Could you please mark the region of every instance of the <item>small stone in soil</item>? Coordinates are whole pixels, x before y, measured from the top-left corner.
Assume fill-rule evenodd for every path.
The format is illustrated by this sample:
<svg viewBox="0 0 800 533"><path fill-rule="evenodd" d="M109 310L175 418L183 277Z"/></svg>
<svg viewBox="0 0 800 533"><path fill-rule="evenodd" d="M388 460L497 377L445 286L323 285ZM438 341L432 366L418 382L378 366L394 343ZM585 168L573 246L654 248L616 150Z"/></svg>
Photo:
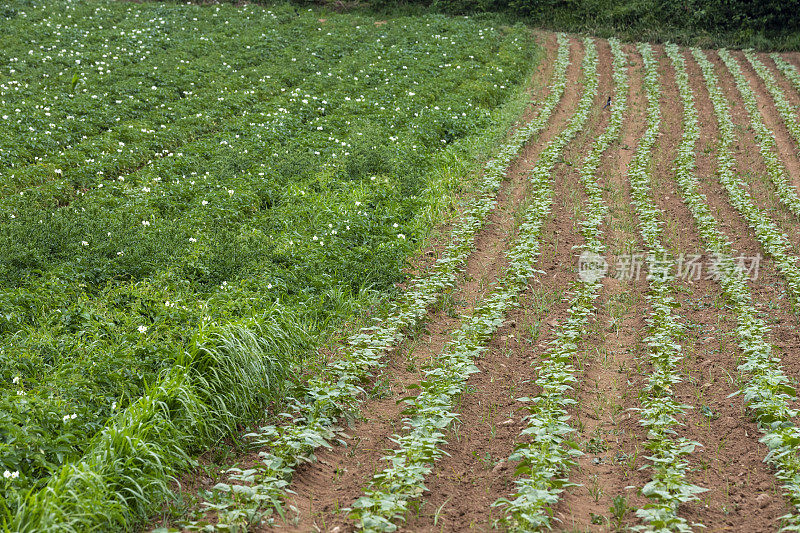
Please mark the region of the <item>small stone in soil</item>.
<svg viewBox="0 0 800 533"><path fill-rule="evenodd" d="M771 501L771 497L767 494L761 493L763 494L759 494L756 498L756 502L759 507L763 509L769 505Z"/></svg>

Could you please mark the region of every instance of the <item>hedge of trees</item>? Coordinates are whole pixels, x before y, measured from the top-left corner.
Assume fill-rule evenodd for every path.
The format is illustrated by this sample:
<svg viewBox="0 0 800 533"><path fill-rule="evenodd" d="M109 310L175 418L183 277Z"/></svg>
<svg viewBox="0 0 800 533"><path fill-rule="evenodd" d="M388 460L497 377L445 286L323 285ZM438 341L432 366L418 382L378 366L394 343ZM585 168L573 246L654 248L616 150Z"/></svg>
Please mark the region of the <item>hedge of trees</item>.
<svg viewBox="0 0 800 533"><path fill-rule="evenodd" d="M562 30L588 31L600 34L612 34L635 39L687 41L696 40L691 44L765 48L800 49L800 0L383 0L360 0L361 4L368 3L373 7L388 9L417 6L454 14L469 14L489 12L503 12L522 21Z"/></svg>

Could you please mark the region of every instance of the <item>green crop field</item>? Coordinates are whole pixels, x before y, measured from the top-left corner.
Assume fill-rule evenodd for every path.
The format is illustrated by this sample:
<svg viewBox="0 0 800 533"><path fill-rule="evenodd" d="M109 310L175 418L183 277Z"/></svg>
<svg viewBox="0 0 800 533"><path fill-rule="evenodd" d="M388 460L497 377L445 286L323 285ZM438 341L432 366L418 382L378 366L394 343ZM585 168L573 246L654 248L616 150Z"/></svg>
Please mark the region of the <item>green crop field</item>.
<svg viewBox="0 0 800 533"><path fill-rule="evenodd" d="M534 44L530 30L439 16L396 18L388 22L364 16L324 14L287 5L240 7L57 1L13 1L0 8L0 298L0 469L14 474L0 482L6 513L31 506L30 496L87 455L98 463L115 458L91 455L108 444L110 428L136 440L165 463L163 472L131 474L146 485L149 473L154 480L258 412L278 390L282 375L299 364L321 336L402 279L406 259L449 205L446 198L470 187L464 177L476 155L490 148L507 126L501 105L514 99L533 66Z"/></svg>
<svg viewBox="0 0 800 533"><path fill-rule="evenodd" d="M800 56L790 2L611 0L388 0L289 2L7 0L0 10L0 533L197 532L585 531L800 531ZM599 32L603 37L545 31L522 22ZM749 49L711 48L740 43Z"/></svg>

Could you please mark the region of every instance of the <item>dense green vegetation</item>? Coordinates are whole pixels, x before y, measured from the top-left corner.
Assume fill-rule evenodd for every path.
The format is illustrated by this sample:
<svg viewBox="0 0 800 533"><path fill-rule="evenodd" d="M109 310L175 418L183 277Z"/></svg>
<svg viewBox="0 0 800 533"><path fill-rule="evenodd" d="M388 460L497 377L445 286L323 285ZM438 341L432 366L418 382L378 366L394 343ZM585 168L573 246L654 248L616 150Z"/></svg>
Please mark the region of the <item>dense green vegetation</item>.
<svg viewBox="0 0 800 533"><path fill-rule="evenodd" d="M128 426L147 427L134 437L172 440L181 447L163 461L183 461L180 451L198 449L250 417L274 394L287 367L304 354L317 336L352 312L365 290L389 292L401 278L405 259L425 235L440 208L442 166L466 167L463 161L494 141L506 126L497 108L513 95L532 67L534 44L529 30L436 15L378 20L370 16L325 14L284 5L247 7L15 0L0 9L0 278L0 469L16 474L3 479L4 494L11 511L20 503L14 495L43 485L55 471L65 484L71 474L63 468L93 450L88 462L100 473ZM259 366L238 356L246 352L259 356Z"/></svg>
<svg viewBox="0 0 800 533"><path fill-rule="evenodd" d="M370 5L382 9L414 6L451 13L503 12L513 19L552 29L591 33L604 36L617 36L627 40L670 41L708 47L727 47L790 50L800 50L800 0L772 0L760 1L736 0L686 0L679 2L659 0L403 0L373 0Z"/></svg>

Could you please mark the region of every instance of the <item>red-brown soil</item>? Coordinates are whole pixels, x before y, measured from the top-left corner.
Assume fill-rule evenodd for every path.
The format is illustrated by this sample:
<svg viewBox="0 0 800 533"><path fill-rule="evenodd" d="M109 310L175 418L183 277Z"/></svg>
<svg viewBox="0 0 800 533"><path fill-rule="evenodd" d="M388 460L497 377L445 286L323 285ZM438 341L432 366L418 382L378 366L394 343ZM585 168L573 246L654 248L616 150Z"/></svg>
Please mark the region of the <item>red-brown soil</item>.
<svg viewBox="0 0 800 533"><path fill-rule="evenodd" d="M789 131L775 103L764 82L758 75L742 52L736 51L731 53L738 62L744 75L755 95L762 119L766 125L773 133L776 140L777 152L787 173L787 179L796 184L800 184L800 161L797 143Z"/></svg>
<svg viewBox="0 0 800 533"><path fill-rule="evenodd" d="M557 165L553 173L555 189L553 209L542 235L542 254L536 268L545 272L522 296L519 309L512 311L505 326L498 331L478 366L483 370L469 381L471 392L462 399L460 410L462 416L458 439L444 448L449 455L438 463L428 485L430 493L419 513L409 519L404 528L410 531L458 531L472 529L485 530L491 528L499 512L491 506L499 497L514 493L514 465L507 462L522 429L524 412L516 398L539 392L529 382L536 376L533 367L555 335L555 327L566 318L570 284L575 279L577 260L573 247L583 242L576 225L579 220L580 206L586 198L575 171L590 142L605 122L599 111L591 122L566 150L563 160L570 163ZM600 91L596 103L597 110L601 109L610 86L610 52L604 42L600 47Z"/></svg>
<svg viewBox="0 0 800 533"><path fill-rule="evenodd" d="M698 280L684 280L678 298L680 305L678 311L687 330L683 343L685 357L683 365L684 380L675 390L676 397L683 403L695 407L687 412L685 425L678 434L703 444L690 457L693 483L708 489L699 502L686 505L684 516L694 522L711 525L718 529L746 527L748 531L770 531L775 529L775 520L788 510L772 474L762 460L767 449L757 441L759 433L739 397L729 398L737 389L735 380L737 363L744 356L736 345L734 318L724 305L719 284L703 276ZM665 233L681 253L703 253L703 248L696 227L687 208L682 204L671 170L682 132L681 121L683 110L671 62L662 56L661 64L664 71L662 101L664 120L654 184L660 192L656 203L669 215ZM696 147L699 177L706 178L713 174L716 162L714 157L699 158L700 154L710 155L717 137L713 117L708 115L710 101L703 102L695 90L696 104L700 115L701 137ZM686 54L687 66L694 67L690 54Z"/></svg>
<svg viewBox="0 0 800 533"><path fill-rule="evenodd" d="M570 474L570 481L579 485L566 490L553 515L566 530L583 530L597 527L605 522L612 499L620 495L633 507L645 502L629 487L643 485L648 479L638 469L642 464L641 444L643 433L629 410L637 406L637 391L647 367L637 362L639 350L637 345L645 326L644 321L648 308L644 298L647 285L643 278L627 280L609 277L604 280L604 286L599 299L596 319L592 324L580 353L579 367L583 370L577 395L578 404L571 414L583 455L578 460L578 466ZM642 103L636 99L641 93L641 83L632 78L628 98L629 102L620 142L612 144L605 153L598 171L598 181L605 191L604 199L610 209L602 228L607 246L606 260L614 272L619 256L641 250L641 243L636 229L626 176L635 145L644 128ZM625 47L634 65L637 58L630 47ZM602 71L610 71L610 62ZM635 66L628 68L633 73Z"/></svg>
<svg viewBox="0 0 800 533"><path fill-rule="evenodd" d="M693 59L687 56L687 68L694 92L702 130L697 157L698 177L701 181L701 189L721 224L721 228L737 252L746 256L764 255L764 251L746 222L730 204L727 193L716 178L715 172L717 163L713 152L718 135L713 107L703 81L702 74ZM770 259L762 258L757 279L750 284L759 309L763 311L765 320L773 329L771 342L788 356L783 358L784 370L795 379L800 378L800 354L798 350L797 328L800 324L797 314L791 309L786 284ZM765 169L751 132L747 128L748 121L744 106L740 103L730 108L734 124L741 127L736 129L739 141L734 148L737 175L752 178L751 170L755 175L764 176ZM756 204L768 211L772 219L784 230L791 228L786 210L773 203L768 203L770 195L774 196L774 187L765 177L759 184L754 178L749 180L751 194ZM708 52L708 57L714 61L723 93L732 100L737 93L735 83L716 53ZM797 251L800 244L800 235L795 231L787 233Z"/></svg>

